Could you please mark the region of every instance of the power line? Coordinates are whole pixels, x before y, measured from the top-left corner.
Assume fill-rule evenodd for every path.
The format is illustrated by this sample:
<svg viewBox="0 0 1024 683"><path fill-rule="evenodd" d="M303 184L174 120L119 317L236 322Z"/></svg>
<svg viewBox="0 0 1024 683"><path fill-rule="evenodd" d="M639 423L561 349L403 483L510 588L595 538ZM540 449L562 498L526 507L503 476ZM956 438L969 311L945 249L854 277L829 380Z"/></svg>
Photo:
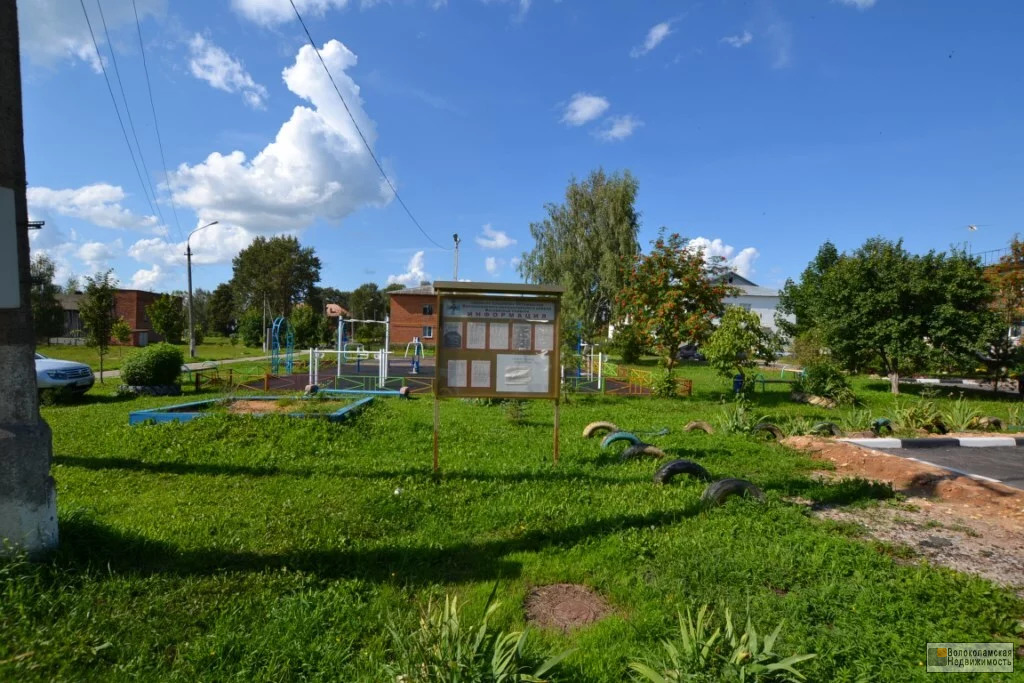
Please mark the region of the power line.
<svg viewBox="0 0 1024 683"><path fill-rule="evenodd" d="M146 183L138 166L133 149L130 143L111 84L103 62L103 58L98 46L85 5L84 0L80 0L80 2L89 30L100 67L105 79L106 84L113 103L119 124L121 129L140 183L143 189L144 195L148 203L153 214L157 214L156 208L148 193Z"/></svg>
<svg viewBox="0 0 1024 683"><path fill-rule="evenodd" d="M355 119L345 99L337 85L319 50L293 0L289 1L306 34L310 44L316 53L336 92L369 154L392 192L413 223L426 238L437 247L446 250L452 250L440 244L427 233L417 220L400 195L381 165Z"/></svg>
<svg viewBox="0 0 1024 683"><path fill-rule="evenodd" d="M97 0L101 20L111 55L115 73L124 104L125 110L139 156L155 205L156 212L162 224L167 224L157 203L157 194L145 161L141 145L138 138L120 74L113 43L110 37L102 8L102 0Z"/></svg>
<svg viewBox="0 0 1024 683"><path fill-rule="evenodd" d="M136 22L147 87L160 155L162 166L168 186L168 195L176 227L180 238L184 239L177 213L169 178L165 156L153 96L140 23L136 5L136 0L132 0L132 4Z"/></svg>

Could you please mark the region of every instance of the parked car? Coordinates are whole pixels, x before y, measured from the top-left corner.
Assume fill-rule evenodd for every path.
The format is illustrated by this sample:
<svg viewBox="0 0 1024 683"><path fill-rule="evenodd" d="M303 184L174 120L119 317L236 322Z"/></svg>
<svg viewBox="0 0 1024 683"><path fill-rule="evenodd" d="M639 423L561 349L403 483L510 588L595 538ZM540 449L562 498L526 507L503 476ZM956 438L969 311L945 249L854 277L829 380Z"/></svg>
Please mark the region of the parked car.
<svg viewBox="0 0 1024 683"><path fill-rule="evenodd" d="M76 393L85 393L95 384L95 378L91 369L87 364L49 358L36 352L35 357L35 366L37 378L37 385L39 390L65 388Z"/></svg>
<svg viewBox="0 0 1024 683"><path fill-rule="evenodd" d="M706 359L695 344L682 344L679 348L676 359L681 360L703 361Z"/></svg>

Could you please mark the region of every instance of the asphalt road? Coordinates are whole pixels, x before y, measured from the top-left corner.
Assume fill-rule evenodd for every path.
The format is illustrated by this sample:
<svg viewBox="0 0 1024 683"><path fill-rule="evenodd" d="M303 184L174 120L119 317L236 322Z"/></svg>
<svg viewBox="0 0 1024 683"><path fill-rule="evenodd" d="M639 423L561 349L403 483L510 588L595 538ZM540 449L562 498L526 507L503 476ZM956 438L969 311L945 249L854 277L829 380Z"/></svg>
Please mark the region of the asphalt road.
<svg viewBox="0 0 1024 683"><path fill-rule="evenodd" d="M1024 447L951 447L945 448L910 449L885 449L886 453L914 459L964 474L997 481L1009 486L1024 490Z"/></svg>

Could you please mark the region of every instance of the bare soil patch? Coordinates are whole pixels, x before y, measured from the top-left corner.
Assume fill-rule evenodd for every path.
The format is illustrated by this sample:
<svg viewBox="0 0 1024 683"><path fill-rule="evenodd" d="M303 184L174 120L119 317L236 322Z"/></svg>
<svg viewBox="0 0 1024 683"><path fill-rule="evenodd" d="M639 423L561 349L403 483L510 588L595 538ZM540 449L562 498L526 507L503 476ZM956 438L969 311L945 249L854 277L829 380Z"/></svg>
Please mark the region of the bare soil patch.
<svg viewBox="0 0 1024 683"><path fill-rule="evenodd" d="M564 632L596 622L613 611L610 606L599 594L584 585L562 583L538 587L530 591L525 601L525 611L528 622L541 627L557 629Z"/></svg>
<svg viewBox="0 0 1024 683"><path fill-rule="evenodd" d="M257 414L268 413L291 412L296 410L295 405L279 405L276 401L260 400L236 400L231 402L227 409L230 414Z"/></svg>
<svg viewBox="0 0 1024 683"><path fill-rule="evenodd" d="M861 525L874 539L909 547L915 555L936 564L975 574L1014 588L1024 595L1024 492L998 484L980 481L935 467L854 445L815 437L790 437L782 443L809 453L812 458L832 463L836 470L815 474L835 478L859 477L890 483L894 490L905 495L909 504L901 506L880 506L858 509L812 506L815 516Z"/></svg>

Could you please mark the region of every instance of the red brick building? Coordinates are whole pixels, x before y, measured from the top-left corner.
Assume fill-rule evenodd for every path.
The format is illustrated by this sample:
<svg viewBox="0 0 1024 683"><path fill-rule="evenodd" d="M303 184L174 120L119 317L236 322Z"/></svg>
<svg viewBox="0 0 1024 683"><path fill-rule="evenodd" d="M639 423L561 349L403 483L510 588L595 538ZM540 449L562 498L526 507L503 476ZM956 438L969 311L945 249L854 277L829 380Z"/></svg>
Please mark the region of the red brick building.
<svg viewBox="0 0 1024 683"><path fill-rule="evenodd" d="M421 286L388 292L390 299L390 340L393 345L404 345L412 341L415 336L426 346L434 346L438 333L437 326L438 318L436 293L431 285Z"/></svg>
<svg viewBox="0 0 1024 683"><path fill-rule="evenodd" d="M146 313L145 308L153 303L161 294L140 290L117 289L115 293L115 304L114 309L115 317L123 317L132 329L131 346L144 346L148 344L163 341L163 337L154 331ZM84 295L77 293L59 296L58 299L64 311L65 321L64 337L73 338L81 336L82 324L79 315L79 302Z"/></svg>

